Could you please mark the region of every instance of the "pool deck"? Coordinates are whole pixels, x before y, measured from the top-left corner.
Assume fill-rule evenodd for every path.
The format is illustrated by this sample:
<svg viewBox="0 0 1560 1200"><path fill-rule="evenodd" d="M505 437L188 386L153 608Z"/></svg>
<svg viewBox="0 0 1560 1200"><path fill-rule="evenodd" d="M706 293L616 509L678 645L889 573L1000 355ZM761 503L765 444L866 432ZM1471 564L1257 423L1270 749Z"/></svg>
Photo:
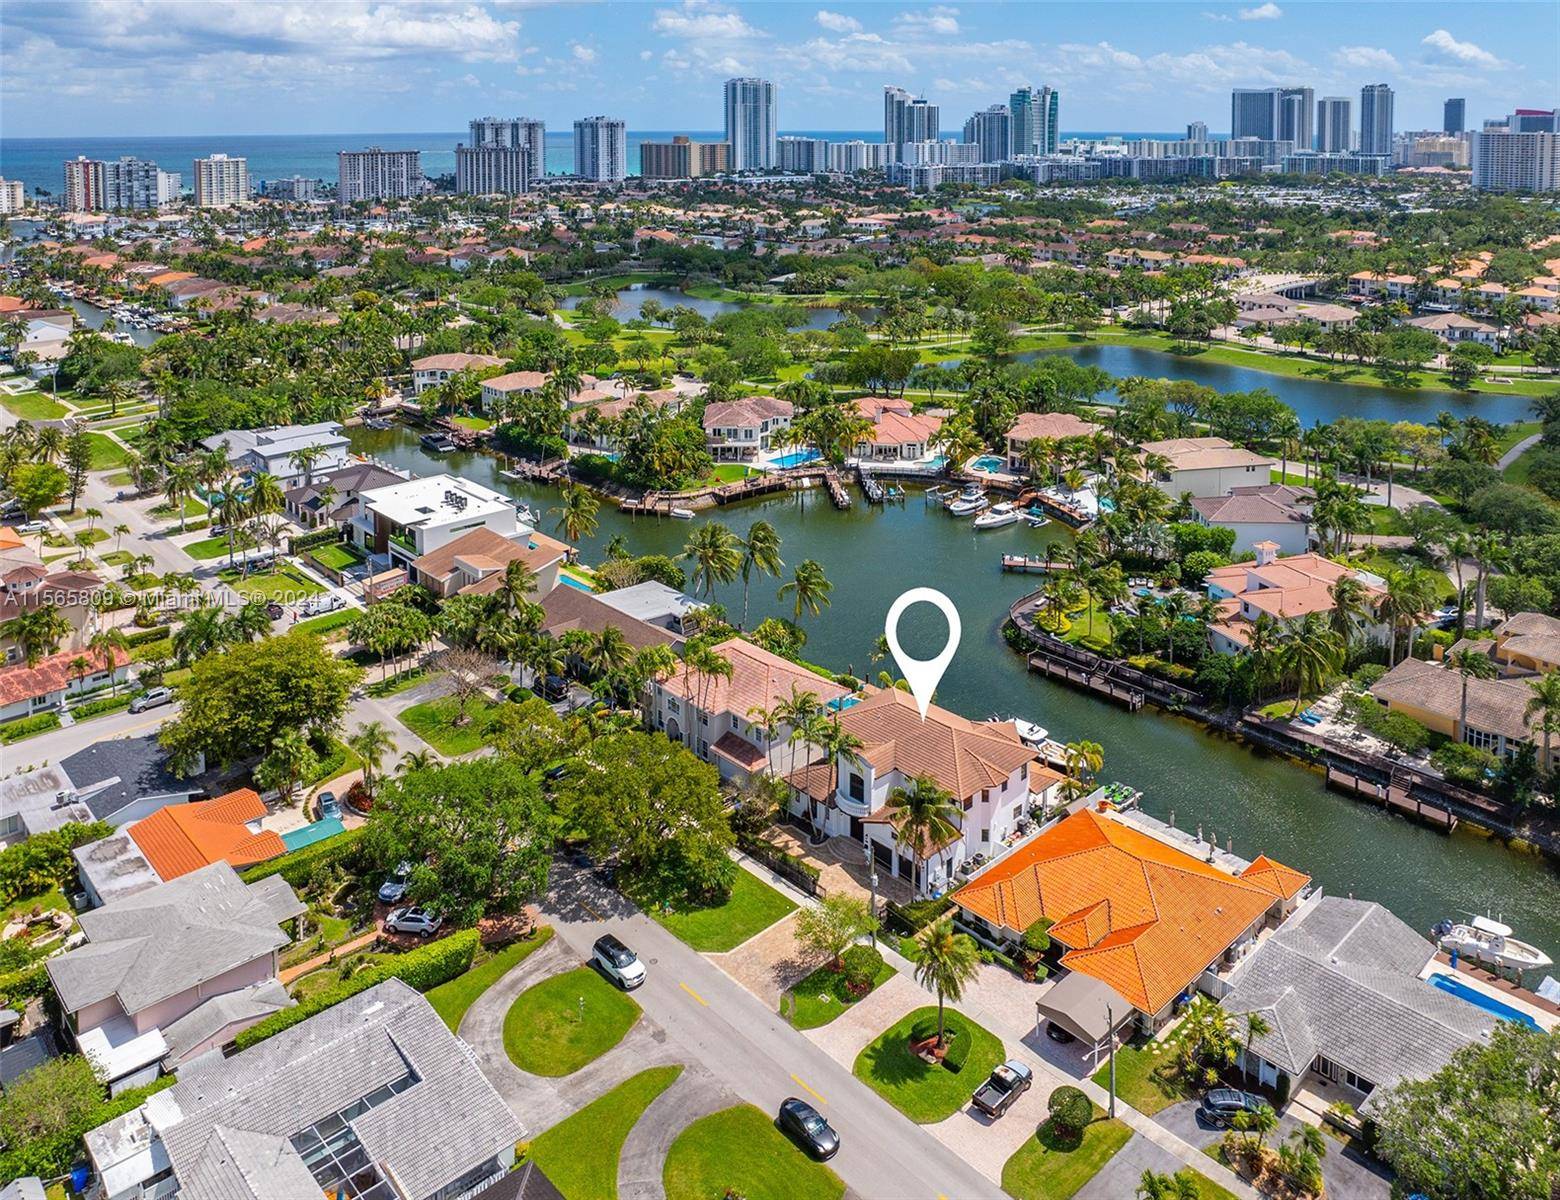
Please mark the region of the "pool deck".
<svg viewBox="0 0 1560 1200"><path fill-rule="evenodd" d="M1419 976L1427 980L1433 974L1451 974L1464 985L1531 1017L1547 1032L1560 1025L1560 1006L1513 982L1460 958L1454 972L1448 953L1438 951Z"/></svg>

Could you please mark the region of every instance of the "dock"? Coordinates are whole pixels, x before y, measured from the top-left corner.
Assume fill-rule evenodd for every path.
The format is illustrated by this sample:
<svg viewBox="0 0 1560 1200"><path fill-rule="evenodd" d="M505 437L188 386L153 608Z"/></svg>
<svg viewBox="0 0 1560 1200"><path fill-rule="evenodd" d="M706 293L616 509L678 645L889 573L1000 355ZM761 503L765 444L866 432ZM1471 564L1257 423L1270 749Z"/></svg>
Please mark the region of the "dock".
<svg viewBox="0 0 1560 1200"><path fill-rule="evenodd" d="M866 472L858 469L857 476L859 485L868 503L875 504L884 504L886 497L885 487Z"/></svg>
<svg viewBox="0 0 1560 1200"><path fill-rule="evenodd" d="M1043 653L1035 653L1028 657L1029 670L1072 685L1110 700L1133 712L1140 710L1145 702L1144 692L1111 679L1108 671L1094 671Z"/></svg>
<svg viewBox="0 0 1560 1200"><path fill-rule="evenodd" d="M1423 800L1411 792L1411 780L1395 776L1386 784L1329 762L1326 768L1326 783L1328 787L1352 796L1379 804L1386 809L1415 819L1431 827L1447 833L1454 831L1460 822L1458 816L1446 808Z"/></svg>
<svg viewBox="0 0 1560 1200"><path fill-rule="evenodd" d="M845 510L851 508L851 501L850 496L840 479L838 474L832 466L827 466L823 468L822 477L824 485L836 509Z"/></svg>
<svg viewBox="0 0 1560 1200"><path fill-rule="evenodd" d="M1042 556L1003 553L1001 557L1001 568L1004 572L1027 573L1050 573L1072 570L1071 564Z"/></svg>

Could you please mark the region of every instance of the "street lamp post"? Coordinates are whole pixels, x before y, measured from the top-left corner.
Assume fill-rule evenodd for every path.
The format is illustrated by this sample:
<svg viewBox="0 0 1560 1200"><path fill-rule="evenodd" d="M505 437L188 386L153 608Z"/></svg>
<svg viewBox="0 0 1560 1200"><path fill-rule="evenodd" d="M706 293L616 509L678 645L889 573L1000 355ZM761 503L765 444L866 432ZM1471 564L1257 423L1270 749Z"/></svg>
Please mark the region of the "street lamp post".
<svg viewBox="0 0 1560 1200"><path fill-rule="evenodd" d="M1109 1059L1109 1115L1113 1119L1116 1115L1116 1076L1114 1060L1114 1029L1113 1010L1111 1004L1106 1002L1108 1028L1107 1035L1109 1039L1108 1053Z"/></svg>
<svg viewBox="0 0 1560 1200"><path fill-rule="evenodd" d="M870 842L865 842L864 847L865 864L869 877L869 884L871 895L869 912L873 919L873 923L869 930L871 946L876 947L876 931L877 911L876 892L878 884L878 877L872 858L872 851Z"/></svg>

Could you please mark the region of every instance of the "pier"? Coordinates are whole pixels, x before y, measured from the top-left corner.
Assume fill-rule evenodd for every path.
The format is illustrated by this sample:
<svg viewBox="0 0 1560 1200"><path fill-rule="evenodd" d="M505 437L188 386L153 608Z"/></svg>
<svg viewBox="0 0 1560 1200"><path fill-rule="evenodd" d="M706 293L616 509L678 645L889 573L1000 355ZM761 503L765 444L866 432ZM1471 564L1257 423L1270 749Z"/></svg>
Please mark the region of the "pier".
<svg viewBox="0 0 1560 1200"><path fill-rule="evenodd" d="M1391 781L1384 783L1329 761L1326 768L1326 782L1329 787L1349 795L1376 803L1384 808L1415 819L1431 827L1447 833L1454 831L1460 822L1458 816L1445 807L1427 802L1411 792L1412 780L1404 773L1395 771Z"/></svg>
<svg viewBox="0 0 1560 1200"><path fill-rule="evenodd" d="M1026 555L1003 553L1001 557L1001 568L1004 572L1027 573L1050 573L1073 570L1072 564L1037 555Z"/></svg>
<svg viewBox="0 0 1560 1200"><path fill-rule="evenodd" d="M1142 708L1146 698L1143 692L1111 679L1108 672L1092 672L1087 669L1039 651L1028 657L1029 670L1062 681L1110 700L1134 712Z"/></svg>

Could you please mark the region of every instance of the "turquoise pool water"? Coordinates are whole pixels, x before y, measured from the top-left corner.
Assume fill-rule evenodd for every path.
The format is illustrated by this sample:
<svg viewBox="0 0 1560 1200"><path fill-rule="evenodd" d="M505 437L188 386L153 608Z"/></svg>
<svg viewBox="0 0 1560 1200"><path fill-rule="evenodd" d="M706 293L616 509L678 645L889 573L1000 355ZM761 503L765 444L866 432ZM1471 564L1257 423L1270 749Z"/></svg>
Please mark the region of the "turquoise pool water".
<svg viewBox="0 0 1560 1200"><path fill-rule="evenodd" d="M991 455L985 455L975 459L972 464L973 469L993 473L1004 472L1007 464L1003 458Z"/></svg>
<svg viewBox="0 0 1560 1200"><path fill-rule="evenodd" d="M820 452L815 449L792 452L774 459L772 465L778 468L787 469L806 464L818 460L821 456Z"/></svg>
<svg viewBox="0 0 1560 1200"><path fill-rule="evenodd" d="M593 592L593 589L585 583L567 574L559 574L559 582L579 590L589 593Z"/></svg>
<svg viewBox="0 0 1560 1200"><path fill-rule="evenodd" d="M1455 996L1501 1019L1514 1021L1525 1025L1536 1031L1540 1031L1539 1025L1531 1016L1465 984L1452 976L1437 972L1426 980L1431 986Z"/></svg>
<svg viewBox="0 0 1560 1200"><path fill-rule="evenodd" d="M831 711L844 711L861 702L861 697L853 695L848 695L828 701L825 707Z"/></svg>

